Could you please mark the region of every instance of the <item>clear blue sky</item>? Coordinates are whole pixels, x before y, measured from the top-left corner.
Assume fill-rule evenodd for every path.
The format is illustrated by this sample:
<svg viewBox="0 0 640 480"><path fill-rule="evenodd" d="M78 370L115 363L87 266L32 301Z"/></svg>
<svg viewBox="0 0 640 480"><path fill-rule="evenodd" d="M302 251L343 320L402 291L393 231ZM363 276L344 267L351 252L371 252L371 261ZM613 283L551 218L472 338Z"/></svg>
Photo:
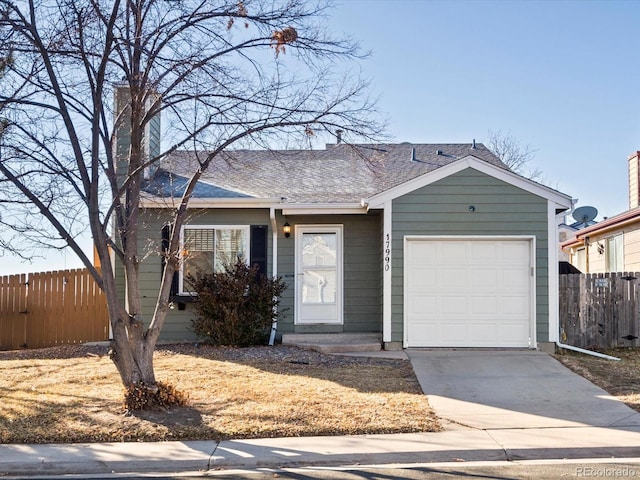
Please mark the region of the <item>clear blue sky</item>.
<svg viewBox="0 0 640 480"><path fill-rule="evenodd" d="M508 132L522 143L537 149L533 163L543 171L549 184L578 199L580 205L594 205L602 216L612 216L628 208L627 191L627 157L640 147L640 1L505 1L343 0L336 9L332 29L350 34L373 53L363 64L363 71L381 97L380 108L390 115L390 131L396 141L423 143L487 141L488 130Z"/></svg>
<svg viewBox="0 0 640 480"><path fill-rule="evenodd" d="M343 0L331 11L330 28L336 33L347 33L373 54L361 64L363 75L371 80L374 94L380 94L379 108L389 116L390 133L397 142L434 143L486 142L489 130L508 132L516 139L537 149L533 164L544 172L547 183L579 200L578 205L595 205L601 216L612 216L627 209L627 156L640 147L640 1L516 1ZM0 274L18 273L79 266L72 254L53 253L47 261L32 265L21 265L7 257L0 259Z"/></svg>

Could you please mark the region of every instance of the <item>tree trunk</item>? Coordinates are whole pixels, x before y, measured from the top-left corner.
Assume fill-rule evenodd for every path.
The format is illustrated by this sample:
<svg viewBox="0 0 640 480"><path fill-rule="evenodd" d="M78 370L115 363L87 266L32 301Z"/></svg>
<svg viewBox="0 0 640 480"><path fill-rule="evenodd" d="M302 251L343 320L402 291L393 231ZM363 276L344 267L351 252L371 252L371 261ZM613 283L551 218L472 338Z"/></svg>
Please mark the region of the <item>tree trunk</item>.
<svg viewBox="0 0 640 480"><path fill-rule="evenodd" d="M168 312L168 308L171 282L175 268L174 262L166 266L156 307L148 327L142 319L139 291L135 286L137 282L137 264L126 257L124 261L125 268L126 296L129 309L124 308L115 286L113 276L109 270L110 275L104 277L110 288L106 289L110 321L113 333L113 339L111 343L110 357L119 372L123 386L129 388L142 384L151 392L157 391L157 387L153 362L153 356L158 338Z"/></svg>
<svg viewBox="0 0 640 480"><path fill-rule="evenodd" d="M110 357L119 372L123 385L127 388L143 383L148 389L153 390L157 389L153 361L153 357L156 341L150 342L150 338L145 335L143 322L138 319L128 316L124 318L118 318L114 332L114 338L111 343Z"/></svg>

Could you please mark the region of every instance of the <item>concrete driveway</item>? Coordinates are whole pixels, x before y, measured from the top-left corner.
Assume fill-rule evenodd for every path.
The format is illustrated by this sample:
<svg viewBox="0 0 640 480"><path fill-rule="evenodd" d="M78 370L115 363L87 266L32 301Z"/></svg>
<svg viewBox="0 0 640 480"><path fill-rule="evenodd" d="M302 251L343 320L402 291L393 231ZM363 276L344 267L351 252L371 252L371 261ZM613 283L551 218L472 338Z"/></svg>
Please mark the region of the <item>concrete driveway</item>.
<svg viewBox="0 0 640 480"><path fill-rule="evenodd" d="M407 353L422 388L436 414L445 421L445 428L471 427L484 430L501 429L532 429L582 427L599 427L637 431L640 426L640 415L598 387L570 371L552 357L544 353L529 350L515 351L459 350L441 349L435 350L407 349Z"/></svg>

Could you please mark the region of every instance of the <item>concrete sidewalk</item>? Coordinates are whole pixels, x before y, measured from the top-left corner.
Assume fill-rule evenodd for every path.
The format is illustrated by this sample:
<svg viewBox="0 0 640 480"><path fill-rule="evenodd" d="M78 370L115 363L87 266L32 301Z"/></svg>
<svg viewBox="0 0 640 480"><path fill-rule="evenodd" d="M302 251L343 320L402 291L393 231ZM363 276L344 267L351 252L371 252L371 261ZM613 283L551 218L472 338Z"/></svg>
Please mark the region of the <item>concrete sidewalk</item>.
<svg viewBox="0 0 640 480"><path fill-rule="evenodd" d="M98 474L136 472L170 472L310 466L367 465L478 461L499 461L553 459L619 458L640 457L640 427L617 429L590 427L515 429L480 430L466 429L429 433L328 437L285 438L215 442L211 441L81 444L19 445L0 445L0 475L49 474Z"/></svg>

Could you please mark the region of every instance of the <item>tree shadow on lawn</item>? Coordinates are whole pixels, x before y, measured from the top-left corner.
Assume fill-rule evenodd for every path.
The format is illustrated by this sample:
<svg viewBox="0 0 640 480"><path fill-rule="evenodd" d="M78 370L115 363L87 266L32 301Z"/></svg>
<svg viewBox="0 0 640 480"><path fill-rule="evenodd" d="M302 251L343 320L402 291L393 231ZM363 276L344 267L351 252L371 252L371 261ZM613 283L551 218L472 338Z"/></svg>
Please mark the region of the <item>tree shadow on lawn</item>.
<svg viewBox="0 0 640 480"><path fill-rule="evenodd" d="M169 356L173 354L186 355L221 362L227 362L250 367L275 375L306 377L329 381L365 393L402 393L424 395L409 360L327 354L292 346L260 346L239 348L214 346L203 344L171 344L159 346L157 350L158 354Z"/></svg>
<svg viewBox="0 0 640 480"><path fill-rule="evenodd" d="M161 410L146 410L127 415L121 407L110 400L89 397L63 402L40 399L20 399L20 405L5 401L0 409L0 444L28 444L61 443L158 441L171 440L201 440L221 437L221 433L204 422L201 412L197 407L185 406Z"/></svg>
<svg viewBox="0 0 640 480"><path fill-rule="evenodd" d="M437 431L439 427L420 388L410 363L405 360L328 355L291 346L231 348L191 344L158 345L154 362L158 379L167 381L190 397L188 405L155 411L139 411L125 417L121 396L122 388L116 371L106 356L107 347L91 348L88 355L96 358L67 372L59 378L46 378L32 391L34 372L25 369L26 380L17 385L10 376L0 390L0 443L55 443L230 439L290 436L382 433L414 431ZM88 349L80 345L60 352L76 358ZM51 352L18 352L30 358L52 359Z"/></svg>
<svg viewBox="0 0 640 480"><path fill-rule="evenodd" d="M160 409L139 410L126 413L126 415L144 421L149 422L157 426L162 426L174 430L183 428L190 429L203 427L204 425L202 414L198 408L190 405L185 405Z"/></svg>

